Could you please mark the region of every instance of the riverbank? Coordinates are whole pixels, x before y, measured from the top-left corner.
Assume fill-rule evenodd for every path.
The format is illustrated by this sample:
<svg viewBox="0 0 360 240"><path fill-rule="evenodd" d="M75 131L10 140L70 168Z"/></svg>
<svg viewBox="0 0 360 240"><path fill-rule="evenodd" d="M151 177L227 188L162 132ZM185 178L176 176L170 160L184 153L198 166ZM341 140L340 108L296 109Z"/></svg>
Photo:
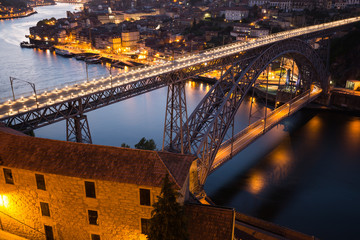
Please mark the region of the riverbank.
<svg viewBox="0 0 360 240"><path fill-rule="evenodd" d="M22 13L16 14L18 13L13 14L10 16L0 16L0 20L14 19L18 18L22 18L30 16L37 13L37 11L33 10L31 11L29 13L29 11Z"/></svg>

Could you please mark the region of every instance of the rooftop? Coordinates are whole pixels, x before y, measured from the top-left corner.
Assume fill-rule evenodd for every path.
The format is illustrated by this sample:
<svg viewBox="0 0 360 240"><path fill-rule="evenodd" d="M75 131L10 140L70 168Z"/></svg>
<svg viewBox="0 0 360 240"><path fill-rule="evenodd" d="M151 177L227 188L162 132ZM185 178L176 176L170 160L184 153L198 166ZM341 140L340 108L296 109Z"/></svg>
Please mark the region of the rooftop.
<svg viewBox="0 0 360 240"><path fill-rule="evenodd" d="M211 240L215 239L228 240L232 240L233 238L234 227L235 219L235 212L233 209L221 207L217 207L208 205L190 204L185 204L185 212L189 223L188 227L188 231L190 238L190 240L194 239Z"/></svg>
<svg viewBox="0 0 360 240"><path fill-rule="evenodd" d="M170 153L106 146L70 142L46 139L21 135L15 135L16 132L0 126L0 153L1 165L12 168L17 168L46 173L63 175L67 176L111 181L141 185L160 187L164 176L168 174L177 187L181 188L185 182L191 164L194 159L194 156Z"/></svg>

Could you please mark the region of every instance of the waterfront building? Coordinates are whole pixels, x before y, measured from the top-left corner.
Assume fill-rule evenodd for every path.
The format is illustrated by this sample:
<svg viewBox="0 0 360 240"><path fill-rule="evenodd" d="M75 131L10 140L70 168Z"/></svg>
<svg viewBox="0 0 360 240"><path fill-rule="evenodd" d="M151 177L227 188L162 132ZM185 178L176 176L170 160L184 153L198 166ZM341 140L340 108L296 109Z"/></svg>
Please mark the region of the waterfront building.
<svg viewBox="0 0 360 240"><path fill-rule="evenodd" d="M122 47L127 48L136 48L138 46L138 42L140 39L140 35L139 31L132 31L128 30L130 31L124 31L121 33L122 43Z"/></svg>
<svg viewBox="0 0 360 240"><path fill-rule="evenodd" d="M347 80L346 82L346 86L345 88L352 90L360 91L360 81L358 80Z"/></svg>
<svg viewBox="0 0 360 240"><path fill-rule="evenodd" d="M38 138L22 135L14 135L13 132L0 127L0 218L3 230L14 234L32 239L65 239L146 239L146 235L153 204L160 193L163 178L168 174L170 179L183 196L177 200L182 204L188 197L188 178L189 168L195 157L169 153L67 142Z"/></svg>

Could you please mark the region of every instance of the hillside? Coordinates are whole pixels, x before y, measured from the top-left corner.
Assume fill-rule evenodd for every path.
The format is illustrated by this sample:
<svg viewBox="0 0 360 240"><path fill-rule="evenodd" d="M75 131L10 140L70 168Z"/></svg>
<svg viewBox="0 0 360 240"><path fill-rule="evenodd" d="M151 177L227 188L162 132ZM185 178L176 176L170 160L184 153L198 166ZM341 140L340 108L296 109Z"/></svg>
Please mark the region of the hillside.
<svg viewBox="0 0 360 240"><path fill-rule="evenodd" d="M353 30L341 38L333 39L331 43L330 62L330 71L332 79L336 84L336 86L344 87L347 80L351 79L355 79L360 80L360 24L358 24Z"/></svg>

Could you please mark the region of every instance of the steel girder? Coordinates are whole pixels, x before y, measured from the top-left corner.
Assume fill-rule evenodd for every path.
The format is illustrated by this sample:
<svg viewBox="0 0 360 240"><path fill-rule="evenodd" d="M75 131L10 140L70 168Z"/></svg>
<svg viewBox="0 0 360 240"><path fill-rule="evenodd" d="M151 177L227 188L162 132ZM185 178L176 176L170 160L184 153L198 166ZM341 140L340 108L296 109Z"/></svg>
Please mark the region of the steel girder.
<svg viewBox="0 0 360 240"><path fill-rule="evenodd" d="M243 53L237 53L221 58L213 59L209 61L191 66L178 70L168 72L155 77L145 77L139 81L120 85L122 86L108 87L101 91L77 97L52 104L49 104L45 107L23 111L9 115L0 119L3 122L8 126L10 126L20 131L27 131L47 125L56 122L83 112L73 111L71 104L74 101L79 101L87 107L82 108L84 112L90 111L110 104L115 103L134 96L156 89L160 88L174 82L180 81L184 81L192 77L223 66L232 64L235 61L242 57ZM331 35L335 31L352 26L354 23L313 32L309 34L304 34L297 37L303 39L308 39L316 37L322 37ZM130 72L128 76L132 76ZM114 81L116 81L116 77L114 77Z"/></svg>
<svg viewBox="0 0 360 240"><path fill-rule="evenodd" d="M303 81L308 82L318 80L322 87L326 87L326 72L320 58L309 45L302 41L297 39L292 39L276 43L269 47L255 58L247 58L246 60L235 62L227 71L220 81L215 84L196 108L188 119L187 123L189 127L189 136L187 136L187 132L183 132L184 139L190 142L184 142L185 145L190 144L190 151L188 152L196 155L198 159L198 173L199 187L203 186L211 168L214 158L237 111L244 99L247 93L258 77L273 60L283 55L291 55L301 70ZM180 139L178 134L173 145L180 149L181 145ZM310 84L305 83L304 87L310 88Z"/></svg>
<svg viewBox="0 0 360 240"><path fill-rule="evenodd" d="M182 133L184 132L188 132L188 127L186 123L187 117L187 109L185 91L185 82L180 82L168 85L167 100L164 126L163 146L162 150L173 151L172 143L175 137L175 134L179 132L181 133L180 137L181 147L180 152L184 154L184 151L188 151L189 146L184 146L184 139Z"/></svg>
<svg viewBox="0 0 360 240"><path fill-rule="evenodd" d="M237 53L223 58L215 59L199 64L178 70L152 77L148 77L138 81L123 84L109 88L103 87L103 90L88 94L81 95L77 97L52 104L49 104L45 107L38 108L28 111L10 115L0 120L7 125L19 131L25 132L51 124L68 118L94 110L141 94L178 82L183 82L195 76L220 68L225 65L229 65L243 57L243 53Z"/></svg>
<svg viewBox="0 0 360 240"><path fill-rule="evenodd" d="M75 116L70 118L66 118L66 126L67 130L66 135L66 140L68 141L84 143L92 143L92 139L91 137L90 130L88 122L87 117L86 115L78 115L80 116Z"/></svg>

